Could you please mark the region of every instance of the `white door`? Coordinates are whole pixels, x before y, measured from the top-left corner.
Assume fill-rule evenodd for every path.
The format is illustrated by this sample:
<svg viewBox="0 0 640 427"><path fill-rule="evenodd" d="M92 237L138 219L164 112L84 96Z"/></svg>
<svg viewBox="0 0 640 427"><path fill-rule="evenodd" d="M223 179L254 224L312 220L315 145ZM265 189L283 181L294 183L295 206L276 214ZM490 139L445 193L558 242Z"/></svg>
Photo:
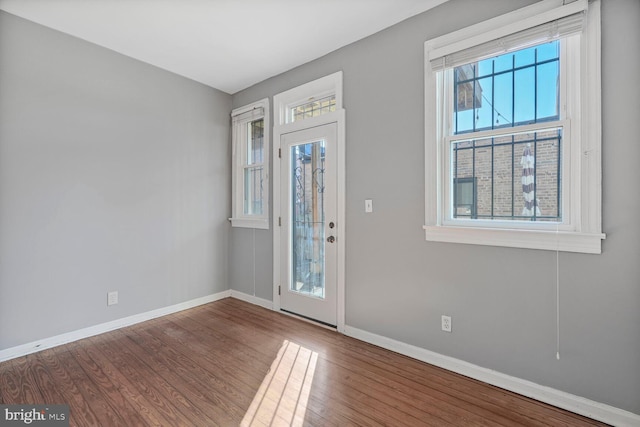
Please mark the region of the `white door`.
<svg viewBox="0 0 640 427"><path fill-rule="evenodd" d="M337 219L337 175L336 171L337 123L331 123L281 135L281 184L280 211L282 215L281 238L281 273L280 306L283 310L333 326L337 324L337 243L339 237Z"/></svg>

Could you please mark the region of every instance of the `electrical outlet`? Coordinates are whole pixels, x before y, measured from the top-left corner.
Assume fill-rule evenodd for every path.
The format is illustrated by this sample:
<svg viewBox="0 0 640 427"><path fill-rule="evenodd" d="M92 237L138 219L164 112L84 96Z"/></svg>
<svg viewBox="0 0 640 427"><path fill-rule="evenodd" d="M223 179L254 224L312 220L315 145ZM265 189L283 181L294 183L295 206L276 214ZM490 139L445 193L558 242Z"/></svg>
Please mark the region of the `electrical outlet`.
<svg viewBox="0 0 640 427"><path fill-rule="evenodd" d="M107 305L109 306L113 305L118 304L118 292L116 291L111 291L113 292L108 292L108 298Z"/></svg>
<svg viewBox="0 0 640 427"><path fill-rule="evenodd" d="M448 332L452 332L452 321L450 316L442 315L441 318L441 325L442 331Z"/></svg>

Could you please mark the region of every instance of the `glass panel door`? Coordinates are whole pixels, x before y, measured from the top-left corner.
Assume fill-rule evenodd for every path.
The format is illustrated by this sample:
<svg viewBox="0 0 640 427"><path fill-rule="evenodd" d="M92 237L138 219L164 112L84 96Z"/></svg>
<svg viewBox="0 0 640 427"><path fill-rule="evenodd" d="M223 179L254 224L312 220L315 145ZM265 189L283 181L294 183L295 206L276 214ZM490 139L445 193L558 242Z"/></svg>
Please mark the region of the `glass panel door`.
<svg viewBox="0 0 640 427"><path fill-rule="evenodd" d="M337 186L336 163L337 124L331 123L281 135L282 162L280 171L281 189L281 263L280 306L283 310L335 326L337 317L337 272L338 246L335 242L340 236L337 221Z"/></svg>

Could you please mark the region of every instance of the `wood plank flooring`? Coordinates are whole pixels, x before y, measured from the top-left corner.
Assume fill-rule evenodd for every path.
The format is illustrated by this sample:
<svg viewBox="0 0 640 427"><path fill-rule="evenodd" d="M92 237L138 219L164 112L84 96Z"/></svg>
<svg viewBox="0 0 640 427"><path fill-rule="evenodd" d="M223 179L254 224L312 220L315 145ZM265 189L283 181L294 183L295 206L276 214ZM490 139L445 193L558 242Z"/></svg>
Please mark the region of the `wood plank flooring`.
<svg viewBox="0 0 640 427"><path fill-rule="evenodd" d="M231 298L222 300L97 336L0 363L0 404L70 404L70 425L75 426L262 426L274 425L345 426L403 426L590 426L603 424L344 336L332 331Z"/></svg>

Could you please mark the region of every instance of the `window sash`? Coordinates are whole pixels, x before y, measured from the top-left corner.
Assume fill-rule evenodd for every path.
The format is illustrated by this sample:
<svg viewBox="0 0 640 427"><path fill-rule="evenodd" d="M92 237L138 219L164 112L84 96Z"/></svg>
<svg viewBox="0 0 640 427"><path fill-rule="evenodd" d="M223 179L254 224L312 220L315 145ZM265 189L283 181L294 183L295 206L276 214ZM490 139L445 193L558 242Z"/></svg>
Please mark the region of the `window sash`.
<svg viewBox="0 0 640 427"><path fill-rule="evenodd" d="M512 128L504 128L497 130L455 135L444 138L442 150L443 154L443 183L442 224L451 226L489 228L504 228L572 231L576 228L571 221L571 195L570 180L568 176L570 169L571 153L570 140L570 121L566 120L552 122L540 123ZM488 139L520 134L528 134L547 131L550 130L561 130L563 141L560 146L559 161L558 191L560 195L556 209L561 213L561 218L556 221L532 221L526 218L517 219L483 218L474 218L456 217L455 212L455 180L459 179L453 172L454 159L452 157L452 145L463 141ZM512 177L513 184L516 188L521 186L521 181L517 172L520 170L519 157L514 161L519 165L513 167L517 170ZM516 189L510 196L514 197L519 193ZM514 213L514 217L523 216ZM476 205L476 214L479 216Z"/></svg>
<svg viewBox="0 0 640 427"><path fill-rule="evenodd" d="M495 56L443 71L450 75L445 89L452 91L453 103L449 104L453 118L447 117L455 128L449 133L467 133L487 129L513 127L540 122L558 120L560 116L560 85L558 84L561 72L562 51L566 48L564 40L556 40ZM532 84L522 87L521 82L529 78Z"/></svg>

